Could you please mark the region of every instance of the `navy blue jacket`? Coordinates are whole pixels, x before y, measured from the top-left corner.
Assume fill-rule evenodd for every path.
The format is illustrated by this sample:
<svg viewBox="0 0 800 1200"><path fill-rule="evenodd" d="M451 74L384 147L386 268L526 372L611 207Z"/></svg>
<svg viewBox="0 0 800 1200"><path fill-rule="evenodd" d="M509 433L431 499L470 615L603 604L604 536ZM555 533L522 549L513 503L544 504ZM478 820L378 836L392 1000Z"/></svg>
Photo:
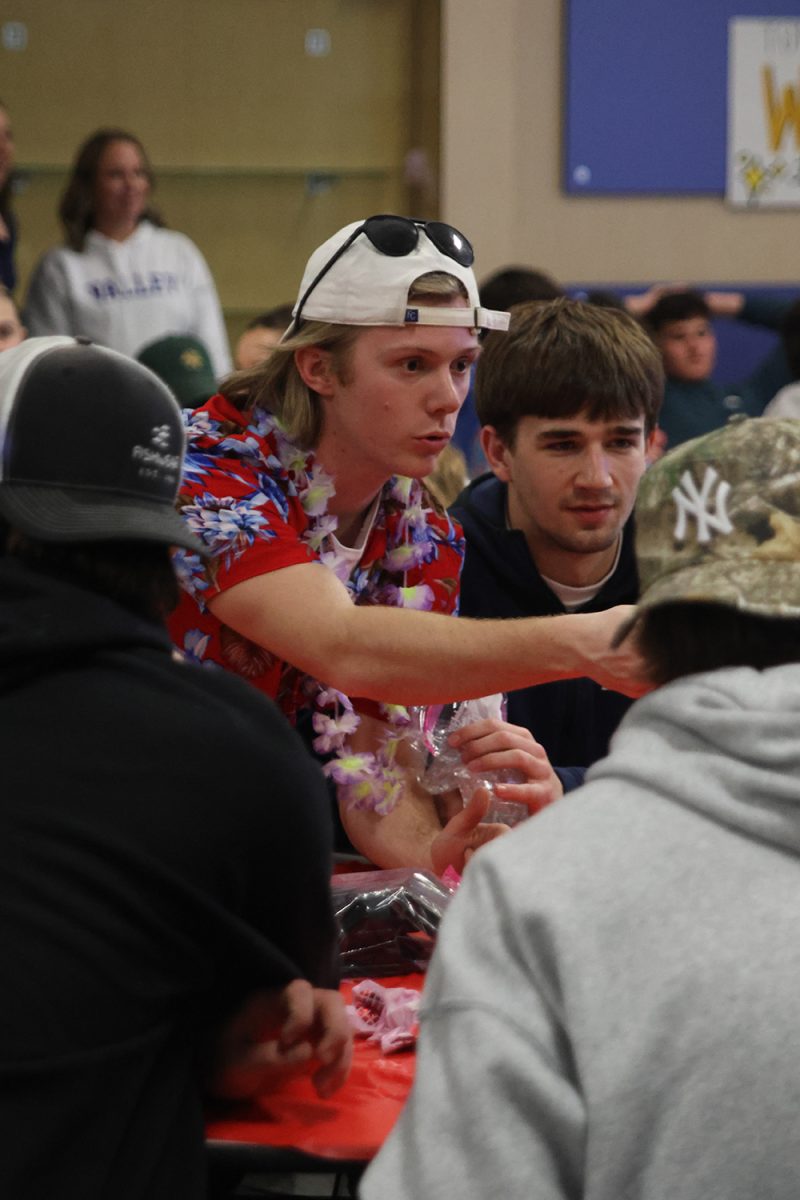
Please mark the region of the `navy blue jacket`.
<svg viewBox="0 0 800 1200"><path fill-rule="evenodd" d="M484 618L512 618L564 614L564 606L542 579L531 556L523 532L506 529L506 486L491 473L474 480L460 495L450 510L465 530L466 554L461 580L460 612L462 616ZM588 678L558 681L508 693L508 720L529 729L546 751L567 790L582 783L586 767L607 753L609 739L632 701L618 693L607 690ZM634 603L638 597L638 581L633 544L633 520L626 524L618 567L593 600L581 607L580 612L602 611L622 603Z"/></svg>

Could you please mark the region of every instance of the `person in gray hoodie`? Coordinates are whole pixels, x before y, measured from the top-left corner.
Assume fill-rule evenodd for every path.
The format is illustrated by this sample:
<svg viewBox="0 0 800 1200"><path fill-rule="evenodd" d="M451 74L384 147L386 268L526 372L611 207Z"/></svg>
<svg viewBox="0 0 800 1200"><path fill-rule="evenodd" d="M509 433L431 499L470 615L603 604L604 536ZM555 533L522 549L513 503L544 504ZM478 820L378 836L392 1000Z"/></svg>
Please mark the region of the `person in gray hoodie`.
<svg viewBox="0 0 800 1200"><path fill-rule="evenodd" d="M643 595L627 633L637 637L657 686L626 713L606 757L590 768L585 786L477 855L443 923L424 993L416 1083L399 1123L363 1180L362 1200L454 1197L614 1200L793 1200L800 1194L800 737L800 422L742 420L678 447L646 473L637 502L637 554Z"/></svg>

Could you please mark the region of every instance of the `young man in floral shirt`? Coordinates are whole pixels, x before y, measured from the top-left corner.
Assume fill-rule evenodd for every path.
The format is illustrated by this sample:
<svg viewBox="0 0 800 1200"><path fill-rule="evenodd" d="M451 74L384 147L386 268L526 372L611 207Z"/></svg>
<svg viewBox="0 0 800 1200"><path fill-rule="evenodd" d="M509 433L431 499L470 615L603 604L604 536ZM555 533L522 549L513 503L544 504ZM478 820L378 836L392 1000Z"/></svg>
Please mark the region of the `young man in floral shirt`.
<svg viewBox="0 0 800 1200"><path fill-rule="evenodd" d="M315 251L307 265L290 330L267 364L235 377L190 419L187 467L181 498L182 515L213 556L209 567L197 555L181 554L178 566L187 593L171 627L177 646L200 660L221 663L276 698L289 718L311 712L316 750L334 754L328 772L338 782L341 816L352 843L377 865L462 866L471 851L499 831L497 826L479 824L489 798L480 790L468 805L440 806L415 783L402 737L405 706L441 703L563 677L590 675L604 685L636 694L644 690L635 650L610 651L611 637L628 610L517 621L449 621L457 611L462 547L459 529L435 505L421 483L450 439L479 349L479 328L506 328L509 316L480 307L468 239L448 225L382 215L346 226ZM524 783L497 785L498 798L522 800L532 812L558 795L561 789L546 756L527 731L493 720L475 723L452 738L472 772L507 766L521 771Z"/></svg>

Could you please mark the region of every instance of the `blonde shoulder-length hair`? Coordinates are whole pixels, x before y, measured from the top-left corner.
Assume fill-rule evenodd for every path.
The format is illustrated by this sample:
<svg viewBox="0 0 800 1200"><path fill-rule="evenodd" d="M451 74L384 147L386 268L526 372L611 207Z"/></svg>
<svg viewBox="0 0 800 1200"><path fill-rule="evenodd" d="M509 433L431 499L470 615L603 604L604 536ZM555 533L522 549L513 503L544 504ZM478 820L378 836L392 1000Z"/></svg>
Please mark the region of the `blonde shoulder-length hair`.
<svg viewBox="0 0 800 1200"><path fill-rule="evenodd" d="M290 440L306 451L316 448L322 434L323 410L319 395L305 384L295 363L295 352L311 345L331 353L333 368L339 377L346 378L349 356L355 341L368 327L307 321L303 323L300 330L277 345L266 362L248 370L235 373L224 380L220 390L227 399L244 411L257 407L269 411L278 418ZM445 305L455 300L469 301L466 290L460 280L444 272L429 272L412 282L408 295L408 303Z"/></svg>

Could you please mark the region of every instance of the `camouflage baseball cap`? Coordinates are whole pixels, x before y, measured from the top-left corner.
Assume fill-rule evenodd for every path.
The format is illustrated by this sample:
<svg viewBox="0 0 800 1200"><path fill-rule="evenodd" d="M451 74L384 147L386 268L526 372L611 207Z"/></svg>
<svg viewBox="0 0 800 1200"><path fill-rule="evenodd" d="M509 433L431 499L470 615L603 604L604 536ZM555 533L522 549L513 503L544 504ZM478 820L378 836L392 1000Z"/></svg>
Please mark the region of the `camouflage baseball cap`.
<svg viewBox="0 0 800 1200"><path fill-rule="evenodd" d="M670 602L708 602L763 616L800 617L800 421L735 418L724 427L676 447L648 471L641 482L635 510L637 557L642 597L636 613Z"/></svg>

